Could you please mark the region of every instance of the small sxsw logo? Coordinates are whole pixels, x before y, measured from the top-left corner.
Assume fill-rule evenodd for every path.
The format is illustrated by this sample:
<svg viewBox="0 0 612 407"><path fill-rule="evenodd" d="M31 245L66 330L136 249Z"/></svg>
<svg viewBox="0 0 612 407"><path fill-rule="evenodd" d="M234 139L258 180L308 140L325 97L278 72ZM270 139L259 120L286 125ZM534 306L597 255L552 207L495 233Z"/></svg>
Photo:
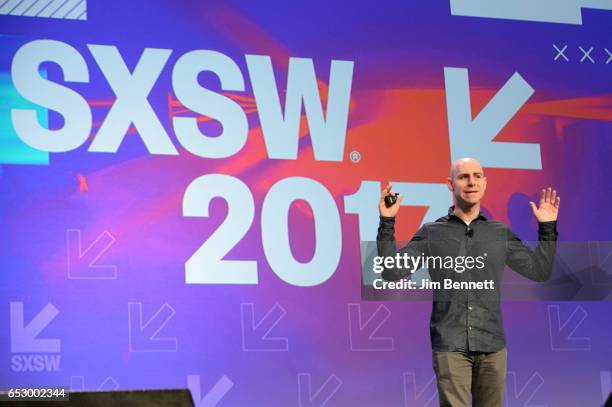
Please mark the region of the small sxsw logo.
<svg viewBox="0 0 612 407"><path fill-rule="evenodd" d="M60 370L60 339L38 338L39 334L48 326L59 313L58 309L53 304L48 303L26 324L24 318L24 302L10 302L10 317L11 357L11 369L15 372L47 372Z"/></svg>

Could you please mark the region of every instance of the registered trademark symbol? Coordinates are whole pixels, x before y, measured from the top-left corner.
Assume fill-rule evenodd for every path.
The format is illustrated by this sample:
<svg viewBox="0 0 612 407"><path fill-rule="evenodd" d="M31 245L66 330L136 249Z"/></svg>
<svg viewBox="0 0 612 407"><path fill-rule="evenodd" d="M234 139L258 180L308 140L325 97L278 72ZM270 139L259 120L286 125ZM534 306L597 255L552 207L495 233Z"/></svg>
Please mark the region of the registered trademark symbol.
<svg viewBox="0 0 612 407"><path fill-rule="evenodd" d="M361 156L359 152L355 150L351 151L349 156L351 161L355 163L359 162L361 160Z"/></svg>

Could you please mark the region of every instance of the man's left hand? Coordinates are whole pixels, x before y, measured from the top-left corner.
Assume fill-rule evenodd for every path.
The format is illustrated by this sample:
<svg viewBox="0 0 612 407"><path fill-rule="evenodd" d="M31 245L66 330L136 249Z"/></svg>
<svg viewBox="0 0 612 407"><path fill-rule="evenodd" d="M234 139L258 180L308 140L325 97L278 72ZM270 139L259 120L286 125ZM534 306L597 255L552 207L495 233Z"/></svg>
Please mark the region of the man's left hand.
<svg viewBox="0 0 612 407"><path fill-rule="evenodd" d="M550 187L542 190L540 198L539 207L537 207L533 201L529 203L532 209L534 215L541 224L543 222L556 221L557 219L560 203L560 198L555 191Z"/></svg>

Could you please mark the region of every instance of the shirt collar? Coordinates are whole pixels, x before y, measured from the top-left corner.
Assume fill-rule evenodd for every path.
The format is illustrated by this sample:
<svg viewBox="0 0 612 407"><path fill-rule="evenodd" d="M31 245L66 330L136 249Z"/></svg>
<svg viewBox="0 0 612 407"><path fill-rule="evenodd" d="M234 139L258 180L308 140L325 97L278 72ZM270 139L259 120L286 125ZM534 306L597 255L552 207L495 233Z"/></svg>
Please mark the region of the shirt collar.
<svg viewBox="0 0 612 407"><path fill-rule="evenodd" d="M463 223L463 220L462 220L454 214L454 210L455 206L453 205L449 207L448 213L448 217L449 219L454 217L455 218L462 221ZM480 211L478 216L474 220L478 219L486 221L487 220L488 220L486 216L485 217L482 211Z"/></svg>

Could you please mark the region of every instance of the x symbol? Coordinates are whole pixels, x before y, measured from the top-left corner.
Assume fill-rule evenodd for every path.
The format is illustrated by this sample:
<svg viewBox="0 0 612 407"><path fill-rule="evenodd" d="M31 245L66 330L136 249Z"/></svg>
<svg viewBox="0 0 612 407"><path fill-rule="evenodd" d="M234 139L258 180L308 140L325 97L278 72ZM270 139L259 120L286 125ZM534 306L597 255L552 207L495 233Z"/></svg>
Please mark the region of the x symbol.
<svg viewBox="0 0 612 407"><path fill-rule="evenodd" d="M559 49L554 43L553 46L557 52L557 54L554 59L556 61L560 56L564 58L566 61L570 61L569 60L564 53L568 46L566 45L562 48L564 49Z"/></svg>
<svg viewBox="0 0 612 407"><path fill-rule="evenodd" d="M589 54L592 52L593 48L592 46L588 51L585 51L580 45L579 48L583 53L584 55L580 60L581 64L587 57L592 63L595 63L595 61L591 58Z"/></svg>
<svg viewBox="0 0 612 407"><path fill-rule="evenodd" d="M609 64L612 60L612 53L606 48L604 48L605 51L608 55L609 56L606 62L606 64Z"/></svg>

